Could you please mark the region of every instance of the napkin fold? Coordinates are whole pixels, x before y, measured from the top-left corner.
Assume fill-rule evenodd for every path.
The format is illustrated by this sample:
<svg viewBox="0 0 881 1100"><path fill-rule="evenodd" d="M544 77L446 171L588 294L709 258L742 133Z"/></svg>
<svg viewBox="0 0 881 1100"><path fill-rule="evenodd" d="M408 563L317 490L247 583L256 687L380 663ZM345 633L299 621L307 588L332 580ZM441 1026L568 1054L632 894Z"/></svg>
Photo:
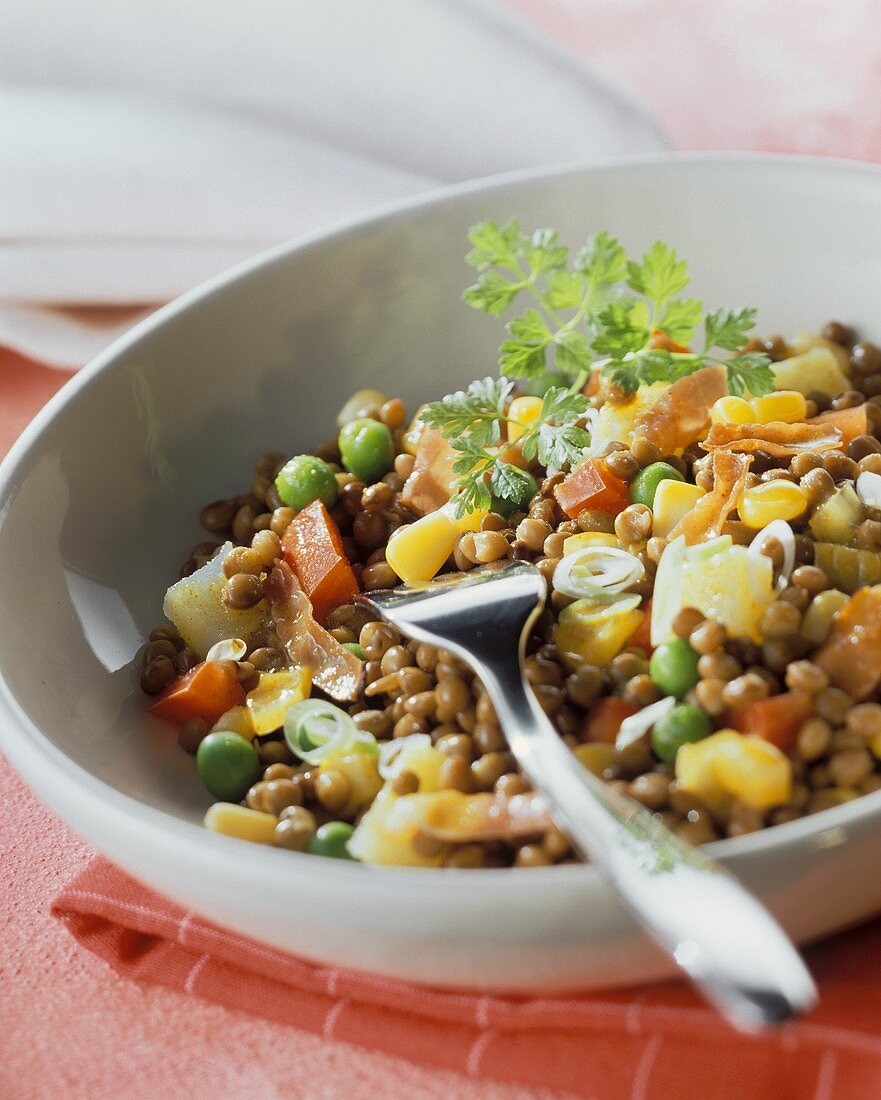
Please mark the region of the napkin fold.
<svg viewBox="0 0 881 1100"><path fill-rule="evenodd" d="M515 998L432 990L397 981L313 964L239 937L177 907L98 857L59 894L52 908L78 942L127 978L159 985L321 1035L478 1078L549 1088L603 1100L738 1100L876 1100L881 1093L881 921L812 949L810 960L823 992L820 1007L808 1019L760 1036L743 1036L726 1027L683 983L572 996Z"/></svg>

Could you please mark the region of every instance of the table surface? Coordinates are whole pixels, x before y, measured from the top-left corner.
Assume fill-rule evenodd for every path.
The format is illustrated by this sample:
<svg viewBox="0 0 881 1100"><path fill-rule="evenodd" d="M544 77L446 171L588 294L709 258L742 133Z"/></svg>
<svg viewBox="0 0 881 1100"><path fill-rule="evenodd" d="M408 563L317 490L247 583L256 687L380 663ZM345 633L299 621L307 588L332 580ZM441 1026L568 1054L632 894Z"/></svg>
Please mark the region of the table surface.
<svg viewBox="0 0 881 1100"><path fill-rule="evenodd" d="M544 1100L560 1094L468 1081L453 1073L427 1070L172 993L123 981L71 938L47 911L56 892L90 858L91 850L33 797L0 757L0 849L4 888L0 892L0 1027L4 1056L0 1061L0 1095L24 1098L189 1097L248 1096L254 1099L281 1097L432 1100L461 1095L483 1100ZM736 5L709 5L698 0L507 0L508 5L538 24L655 112L676 147L787 150L881 159L881 117L872 107L881 60L881 7L872 0L844 0L828 7L811 0L742 0ZM0 455L29 419L66 377L0 351Z"/></svg>

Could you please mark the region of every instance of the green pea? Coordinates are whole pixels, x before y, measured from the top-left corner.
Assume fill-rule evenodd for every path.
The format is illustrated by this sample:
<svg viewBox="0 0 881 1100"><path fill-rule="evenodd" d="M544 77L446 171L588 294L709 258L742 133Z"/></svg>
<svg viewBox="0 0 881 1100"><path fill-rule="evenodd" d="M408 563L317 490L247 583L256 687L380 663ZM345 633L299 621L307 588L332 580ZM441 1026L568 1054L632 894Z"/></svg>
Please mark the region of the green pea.
<svg viewBox="0 0 881 1100"><path fill-rule="evenodd" d="M655 724L652 731L652 747L659 758L668 763L673 763L679 748L683 744L698 741L708 736L713 731L709 718L700 707L689 704L679 704Z"/></svg>
<svg viewBox="0 0 881 1100"><path fill-rule="evenodd" d="M353 834L354 830L350 824L340 821L329 821L318 828L308 845L308 850L310 854L342 859L353 859L347 848L347 843Z"/></svg>
<svg viewBox="0 0 881 1100"><path fill-rule="evenodd" d="M668 643L660 646L653 654L650 661L649 673L653 681L664 694L680 698L699 682L698 666L699 654L683 639L678 638Z"/></svg>
<svg viewBox="0 0 881 1100"><path fill-rule="evenodd" d="M571 378L560 371L549 370L531 378L526 378L518 380L518 388L524 395L544 397L548 390L554 387L568 388L571 384Z"/></svg>
<svg viewBox="0 0 881 1100"><path fill-rule="evenodd" d="M514 501L500 498L494 495L492 496L490 510L505 517L519 511L525 511L532 499L539 490L539 484L533 476L527 473L528 486L524 477L524 490L520 497Z"/></svg>
<svg viewBox="0 0 881 1100"><path fill-rule="evenodd" d="M354 654L359 660L365 660L364 652L360 644L355 642L346 642L348 643L343 643L344 647Z"/></svg>
<svg viewBox="0 0 881 1100"><path fill-rule="evenodd" d="M684 482L685 478L676 468L665 462L655 462L640 470L631 481L629 492L631 501L652 508L656 492L659 485L663 480L672 480Z"/></svg>
<svg viewBox="0 0 881 1100"><path fill-rule="evenodd" d="M276 476L275 485L278 493L285 505L297 511L302 510L318 498L328 507L332 507L336 502L338 494L337 482L333 471L328 464L316 456L304 454L293 457Z"/></svg>
<svg viewBox="0 0 881 1100"><path fill-rule="evenodd" d="M359 418L345 425L339 433L338 444L344 466L357 478L368 483L376 482L392 468L394 460L394 445L391 431L384 423L368 418Z"/></svg>
<svg viewBox="0 0 881 1100"><path fill-rule="evenodd" d="M196 755L197 770L201 780L212 796L221 801L240 802L250 787L259 777L261 769L259 758L253 744L236 732L215 732L207 735L199 745Z"/></svg>

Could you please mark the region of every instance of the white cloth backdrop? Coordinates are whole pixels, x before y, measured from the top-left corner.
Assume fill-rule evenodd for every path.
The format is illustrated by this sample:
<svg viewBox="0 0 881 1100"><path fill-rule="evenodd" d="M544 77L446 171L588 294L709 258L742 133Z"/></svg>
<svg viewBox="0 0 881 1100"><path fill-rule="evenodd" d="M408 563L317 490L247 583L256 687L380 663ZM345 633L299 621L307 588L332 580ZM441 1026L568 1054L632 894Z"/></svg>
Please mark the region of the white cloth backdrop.
<svg viewBox="0 0 881 1100"><path fill-rule="evenodd" d="M108 342L122 325L59 307L156 304L262 248L388 201L443 184L522 167L662 148L664 142L648 115L595 78L587 69L491 0L78 0L5 0L0 10L0 342L63 366L78 366Z"/></svg>

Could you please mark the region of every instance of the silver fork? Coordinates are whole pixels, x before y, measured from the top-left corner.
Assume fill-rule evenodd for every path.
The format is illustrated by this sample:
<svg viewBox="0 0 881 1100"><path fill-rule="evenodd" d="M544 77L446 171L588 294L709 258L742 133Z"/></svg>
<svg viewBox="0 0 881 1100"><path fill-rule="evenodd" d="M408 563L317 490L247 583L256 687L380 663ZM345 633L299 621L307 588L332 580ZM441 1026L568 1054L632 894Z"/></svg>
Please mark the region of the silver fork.
<svg viewBox="0 0 881 1100"><path fill-rule="evenodd" d="M578 763L543 712L523 677L521 663L531 626L542 609L547 593L546 582L534 566L520 562L499 568L443 577L420 586L368 593L358 598L408 637L445 648L466 662L483 681L512 752L536 789L547 797L555 817L579 852L604 869L619 896L655 941L665 948L707 997L734 1026L746 1032L781 1023L811 1008L816 1002L816 988L798 952L771 915L738 881L697 848L683 842L645 808L604 783Z"/></svg>

